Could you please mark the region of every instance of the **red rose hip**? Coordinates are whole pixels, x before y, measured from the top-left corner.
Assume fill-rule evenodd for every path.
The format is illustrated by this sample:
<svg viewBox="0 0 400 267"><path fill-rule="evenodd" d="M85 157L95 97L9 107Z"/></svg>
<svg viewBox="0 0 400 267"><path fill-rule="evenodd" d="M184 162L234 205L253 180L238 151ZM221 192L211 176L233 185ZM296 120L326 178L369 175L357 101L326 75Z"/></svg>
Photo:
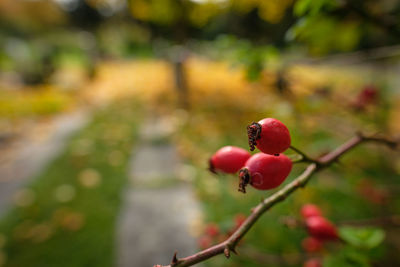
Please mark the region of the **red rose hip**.
<svg viewBox="0 0 400 267"><path fill-rule="evenodd" d="M213 223L208 223L210 224L206 225L205 232L208 236L213 237L217 236L220 232L219 226L217 224Z"/></svg>
<svg viewBox="0 0 400 267"><path fill-rule="evenodd" d="M263 153L257 153L247 160L244 167L240 171L239 175L240 179L239 190L244 193L246 192L245 187L249 184L255 188L261 190L266 190L275 188L282 184L289 174L292 168L292 162L286 155L282 154L276 156Z"/></svg>
<svg viewBox="0 0 400 267"><path fill-rule="evenodd" d="M305 262L304 261L303 267L322 267L321 261L318 259L312 258L314 259L310 259Z"/></svg>
<svg viewBox="0 0 400 267"><path fill-rule="evenodd" d="M218 171L231 174L235 173L241 169L244 165L246 161L250 158L251 154L244 149L238 147L232 146L226 146L221 148L210 158L209 163L209 170L214 173Z"/></svg>
<svg viewBox="0 0 400 267"><path fill-rule="evenodd" d="M322 216L322 213L318 206L317 206L313 204L306 204L302 206L301 210L301 214L304 219L314 216Z"/></svg>
<svg viewBox="0 0 400 267"><path fill-rule="evenodd" d="M283 152L290 147L291 141L290 134L288 129L283 123L276 119L270 118L265 118L257 123L253 122L252 124L247 127L247 131L249 140L250 150L253 151L255 146L261 151L265 153L273 155L278 154Z"/></svg>
<svg viewBox="0 0 400 267"><path fill-rule="evenodd" d="M319 216L313 216L306 219L306 226L308 231L310 235L321 240L334 240L338 238L337 230L336 228L330 221L323 217Z"/></svg>
<svg viewBox="0 0 400 267"><path fill-rule="evenodd" d="M302 243L301 243L304 250L308 252L313 252L320 251L322 248L322 242L318 239L314 237L308 237L304 239L303 239Z"/></svg>

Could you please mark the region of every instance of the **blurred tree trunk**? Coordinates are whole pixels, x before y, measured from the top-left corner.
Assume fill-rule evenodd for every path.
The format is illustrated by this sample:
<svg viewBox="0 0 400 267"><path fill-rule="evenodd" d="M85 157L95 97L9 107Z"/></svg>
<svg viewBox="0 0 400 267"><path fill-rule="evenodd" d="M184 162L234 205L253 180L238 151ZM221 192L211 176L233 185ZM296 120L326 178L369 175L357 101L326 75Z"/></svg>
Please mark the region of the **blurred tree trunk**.
<svg viewBox="0 0 400 267"><path fill-rule="evenodd" d="M175 85L177 90L178 96L179 106L184 109L189 109L190 105L188 97L188 87L187 78L185 70L185 63L188 56L188 52L185 48L185 44L187 39L188 34L187 30L188 24L186 17L186 8L185 4L182 0L178 0L177 3L179 7L180 15L178 19L175 23L174 28L175 39L178 45L172 49L172 60L174 73Z"/></svg>
<svg viewBox="0 0 400 267"><path fill-rule="evenodd" d="M174 66L174 73L175 83L178 93L178 98L179 104L182 108L187 109L189 108L188 89L186 73L185 68L185 58L178 58L173 62Z"/></svg>

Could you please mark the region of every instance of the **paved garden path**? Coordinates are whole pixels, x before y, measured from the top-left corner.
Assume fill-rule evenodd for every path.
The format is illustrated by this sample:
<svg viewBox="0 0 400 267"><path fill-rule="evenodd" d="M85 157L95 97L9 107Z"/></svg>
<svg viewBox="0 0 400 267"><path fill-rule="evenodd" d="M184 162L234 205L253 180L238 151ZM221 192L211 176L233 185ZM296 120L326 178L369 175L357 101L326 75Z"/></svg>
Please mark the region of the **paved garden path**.
<svg viewBox="0 0 400 267"><path fill-rule="evenodd" d="M41 125L33 125L28 128L29 133L13 141L6 147L1 147L0 149L2 152L0 159L0 216L4 214L12 203L13 196L18 189L29 182L33 178L39 174L47 165L54 158L63 151L69 137L78 130L82 128L88 122L89 116L88 112L79 111L72 113L59 115L46 122Z"/></svg>
<svg viewBox="0 0 400 267"><path fill-rule="evenodd" d="M169 133L163 125L163 121L159 119L151 121L142 128L140 145L134 149L129 172L130 184L126 191L118 227L117 241L118 251L118 267L151 267L156 264L169 264L175 251L178 251L178 256L187 256L197 251L196 240L191 229L200 216L200 207L194 196L191 186L178 179L182 164L175 148L168 140Z"/></svg>

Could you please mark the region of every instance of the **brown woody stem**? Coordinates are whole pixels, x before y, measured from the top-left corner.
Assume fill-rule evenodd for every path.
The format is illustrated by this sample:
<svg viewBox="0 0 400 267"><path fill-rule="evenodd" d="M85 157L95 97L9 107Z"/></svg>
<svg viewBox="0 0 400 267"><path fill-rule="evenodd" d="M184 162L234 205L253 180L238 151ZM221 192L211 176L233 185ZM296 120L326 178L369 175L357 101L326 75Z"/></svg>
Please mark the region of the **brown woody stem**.
<svg viewBox="0 0 400 267"><path fill-rule="evenodd" d="M295 191L300 188L305 186L313 174L337 161L341 156L351 150L358 145L365 142L375 142L387 145L392 148L397 148L399 143L387 139L374 136L368 137L361 134L358 134L336 149L317 160L312 160L304 155L301 151L302 156L309 159L310 164L306 168L303 173L277 192L265 199L259 204L252 209L252 212L237 230L226 240L216 245L192 255L184 258L179 258L176 263L161 267L180 267L191 266L195 264L206 260L219 254L225 254L225 256L230 256L230 251L234 252L238 243L245 235L262 215L276 204L284 200ZM299 153L297 150L292 148L294 150Z"/></svg>

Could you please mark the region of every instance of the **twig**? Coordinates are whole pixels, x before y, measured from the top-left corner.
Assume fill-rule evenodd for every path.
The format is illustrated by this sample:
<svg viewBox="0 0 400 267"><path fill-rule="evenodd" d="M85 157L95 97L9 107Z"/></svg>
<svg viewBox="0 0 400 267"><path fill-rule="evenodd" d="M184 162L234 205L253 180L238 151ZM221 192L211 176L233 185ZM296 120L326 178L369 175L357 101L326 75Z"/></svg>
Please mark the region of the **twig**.
<svg viewBox="0 0 400 267"><path fill-rule="evenodd" d="M354 147L363 142L374 142L384 144L392 149L396 149L398 146L398 142L387 139L387 138L375 136L365 136L361 133L357 133L357 135L333 151L322 157L317 161L323 166L328 166L334 162L336 162L339 158L341 156L349 150L350 150Z"/></svg>
<svg viewBox="0 0 400 267"><path fill-rule="evenodd" d="M301 156L301 159L299 160L294 161L293 163L305 162L312 163L317 163L317 160L315 160L306 155L305 153L298 149L293 146L290 146L289 148L294 151Z"/></svg>
<svg viewBox="0 0 400 267"><path fill-rule="evenodd" d="M180 267L191 266L195 264L206 260L219 254L225 254L228 258L231 252L236 253L236 247L238 243L264 213L276 204L283 201L291 194L298 189L305 186L313 174L329 166L340 158L344 154L351 150L358 145L365 142L375 142L387 145L392 148L396 148L398 143L384 138L380 138L376 136L368 137L358 133L357 135L331 152L317 160L312 160L303 153L294 149L296 152L301 153L303 157L310 159L311 163L306 168L304 172L280 190L264 200L262 202L252 209L252 212L237 230L226 240L216 245L192 255L184 258L180 258L168 265L163 267Z"/></svg>

